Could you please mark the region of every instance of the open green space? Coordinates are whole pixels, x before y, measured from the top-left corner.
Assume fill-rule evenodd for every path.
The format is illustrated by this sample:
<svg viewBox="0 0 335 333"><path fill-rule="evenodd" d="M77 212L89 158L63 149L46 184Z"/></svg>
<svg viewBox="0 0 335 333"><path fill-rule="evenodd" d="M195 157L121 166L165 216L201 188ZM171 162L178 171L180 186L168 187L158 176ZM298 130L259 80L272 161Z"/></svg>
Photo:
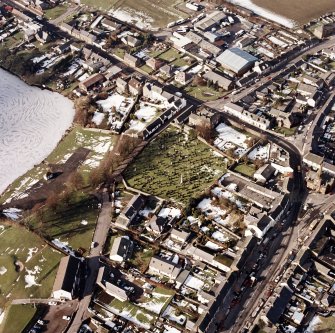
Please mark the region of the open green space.
<svg viewBox="0 0 335 333"><path fill-rule="evenodd" d="M38 310L35 305L11 305L6 312L5 316L5 320L0 328L1 332L6 333L19 333L23 332L29 323L33 318L36 314Z"/></svg>
<svg viewBox="0 0 335 333"><path fill-rule="evenodd" d="M68 202L59 202L58 207L50 207L46 206L33 213L30 217L27 218L27 225L33 230L50 239L58 239L69 244L74 249L82 248L88 250L90 246L99 211L98 208L98 201L96 197L80 191L72 192Z"/></svg>
<svg viewBox="0 0 335 333"><path fill-rule="evenodd" d="M53 250L41 240L38 236L21 226L0 224L1 243L0 244L0 268L3 274L0 274L0 308L13 299L34 297L41 298L45 298L50 296L61 254Z"/></svg>
<svg viewBox="0 0 335 333"><path fill-rule="evenodd" d="M59 5L58 5L53 8L48 9L44 11L45 15L49 20L53 20L57 18L65 13L67 13L66 12L68 8L66 5L62 4L61 4Z"/></svg>
<svg viewBox="0 0 335 333"><path fill-rule="evenodd" d="M122 317L124 317L131 321L144 327L149 327L157 320L157 316L146 310L141 308L138 306L128 301L123 301L123 302L115 298L112 301L109 306L110 307L115 310L113 311Z"/></svg>
<svg viewBox="0 0 335 333"><path fill-rule="evenodd" d="M122 59L123 59L126 52L125 49L120 48L116 48L114 49L113 50L113 54L118 57Z"/></svg>
<svg viewBox="0 0 335 333"><path fill-rule="evenodd" d="M141 23L143 22L149 24L153 27L162 27L166 26L170 22L175 21L183 17L187 17L187 15L174 7L182 0L174 0L170 1L162 0L157 0L153 2L149 0L144 0L140 1L136 0L121 0L123 1L115 0L82 0L81 3L90 7L107 11L111 9L115 10L119 9L125 11L134 17L134 22L137 17Z"/></svg>
<svg viewBox="0 0 335 333"><path fill-rule="evenodd" d="M179 51L173 48L171 48L166 51L160 54L158 58L168 62L176 61L176 60L181 58L182 56L183 55L179 53Z"/></svg>
<svg viewBox="0 0 335 333"><path fill-rule="evenodd" d="M229 92L221 92L217 90L216 91L213 87L203 86L194 86L190 85L185 88L185 92L194 97L200 100L205 101L210 101L218 99L226 95Z"/></svg>
<svg viewBox="0 0 335 333"><path fill-rule="evenodd" d="M135 250L132 256L129 260L129 263L133 265L143 273L146 271L149 265L149 263L154 254L154 250L151 248L149 247L142 250Z"/></svg>
<svg viewBox="0 0 335 333"><path fill-rule="evenodd" d="M193 137L183 132L171 127L169 127L147 146L144 150L126 170L124 176L129 185L140 190L168 199L172 199L187 204L190 198L196 197L207 188L226 171L226 164L222 157L216 156L211 148L204 143Z"/></svg>
<svg viewBox="0 0 335 333"><path fill-rule="evenodd" d="M296 131L296 127L290 128L282 127L278 127L273 130L276 132L282 134L286 136L290 136L294 135L295 131Z"/></svg>
<svg viewBox="0 0 335 333"><path fill-rule="evenodd" d="M140 67L140 69L149 74L151 74L153 71L154 70L147 65L144 65Z"/></svg>
<svg viewBox="0 0 335 333"><path fill-rule="evenodd" d="M254 174L256 171L256 169L254 165L249 163L248 164L242 163L235 167L234 171L239 173L245 176L252 178Z"/></svg>

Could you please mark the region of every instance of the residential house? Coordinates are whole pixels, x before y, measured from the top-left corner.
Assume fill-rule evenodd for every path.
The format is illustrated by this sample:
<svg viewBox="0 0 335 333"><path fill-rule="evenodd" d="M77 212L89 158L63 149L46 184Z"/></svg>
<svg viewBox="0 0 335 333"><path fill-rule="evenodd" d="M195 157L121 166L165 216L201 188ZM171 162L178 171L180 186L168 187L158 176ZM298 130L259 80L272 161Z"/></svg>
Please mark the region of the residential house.
<svg viewBox="0 0 335 333"><path fill-rule="evenodd" d="M101 25L105 28L111 31L116 31L120 29L122 25L114 21L112 21L106 18L105 18L101 21Z"/></svg>
<svg viewBox="0 0 335 333"><path fill-rule="evenodd" d="M314 170L319 170L322 165L323 161L323 157L317 155L313 153L309 152L303 158L303 162Z"/></svg>
<svg viewBox="0 0 335 333"><path fill-rule="evenodd" d="M146 61L146 65L151 68L151 69L155 71L160 68L163 64L163 62L159 59L154 58L150 58Z"/></svg>
<svg viewBox="0 0 335 333"><path fill-rule="evenodd" d="M175 75L175 78L174 78L176 82L182 84L180 85L185 85L192 79L192 75L186 72L182 71L178 71Z"/></svg>
<svg viewBox="0 0 335 333"><path fill-rule="evenodd" d="M274 167L269 164L265 164L257 170L254 174L253 176L256 181L263 184L270 180L274 174L275 174L276 170Z"/></svg>
<svg viewBox="0 0 335 333"><path fill-rule="evenodd" d="M142 82L135 78L131 78L131 79L128 83L129 91L131 95L138 95L142 93Z"/></svg>
<svg viewBox="0 0 335 333"><path fill-rule="evenodd" d="M52 293L52 297L59 300L71 300L75 298L78 290L78 286L80 279L81 260L79 258L72 256L66 256L61 259L58 269L53 287Z"/></svg>
<svg viewBox="0 0 335 333"><path fill-rule="evenodd" d="M131 257L133 249L133 243L129 238L128 236L122 236L114 239L110 253L109 258L114 261L121 263L125 261Z"/></svg>
<svg viewBox="0 0 335 333"><path fill-rule="evenodd" d="M131 47L135 47L141 45L141 40L133 36L129 35L128 35L120 40L122 41L122 42L127 45Z"/></svg>
<svg viewBox="0 0 335 333"><path fill-rule="evenodd" d="M233 87L233 81L229 79L218 73L211 70L204 74L203 78L208 81L228 91L229 90Z"/></svg>
<svg viewBox="0 0 335 333"><path fill-rule="evenodd" d="M175 280L181 271L182 269L180 265L174 263L170 260L161 257L155 256L153 257L152 257L150 262L149 265L149 271L154 274L166 276L167 277L171 279L169 280Z"/></svg>
<svg viewBox="0 0 335 333"><path fill-rule="evenodd" d="M212 129L216 127L220 121L221 119L221 114L218 112L216 112L206 108L199 108L195 113L191 113L189 117L189 125L192 126L204 126L208 127Z"/></svg>
<svg viewBox="0 0 335 333"><path fill-rule="evenodd" d="M125 53L124 58L125 63L132 67L138 67L140 63L140 59L135 56L128 54L130 53Z"/></svg>
<svg viewBox="0 0 335 333"><path fill-rule="evenodd" d="M169 220L165 217L154 215L150 218L148 225L148 226L153 233L157 235L160 235L163 231L168 221Z"/></svg>
<svg viewBox="0 0 335 333"><path fill-rule="evenodd" d="M122 211L115 221L115 225L120 228L125 229L129 228L128 227L137 215L140 209L144 207L146 200L145 196L141 194L137 194L139 195L134 195L127 205Z"/></svg>
<svg viewBox="0 0 335 333"><path fill-rule="evenodd" d="M79 88L84 91L88 92L94 86L100 84L105 81L105 77L104 75L100 73L97 73L92 75L85 80L79 83Z"/></svg>
<svg viewBox="0 0 335 333"><path fill-rule="evenodd" d="M118 77L116 80L116 89L120 94L124 94L128 88L128 84L127 81L125 81L122 77Z"/></svg>
<svg viewBox="0 0 335 333"><path fill-rule="evenodd" d="M172 66L167 64L163 66L159 69L159 71L160 73L167 77L171 77L173 72Z"/></svg>
<svg viewBox="0 0 335 333"><path fill-rule="evenodd" d="M190 233L185 231L181 231L177 229L173 228L171 231L170 236L171 240L181 243L185 243L190 236Z"/></svg>
<svg viewBox="0 0 335 333"><path fill-rule="evenodd" d="M50 41L51 39L51 38L48 32L46 31L41 31L43 30L39 31L38 31L35 36L38 41L43 44L44 44Z"/></svg>

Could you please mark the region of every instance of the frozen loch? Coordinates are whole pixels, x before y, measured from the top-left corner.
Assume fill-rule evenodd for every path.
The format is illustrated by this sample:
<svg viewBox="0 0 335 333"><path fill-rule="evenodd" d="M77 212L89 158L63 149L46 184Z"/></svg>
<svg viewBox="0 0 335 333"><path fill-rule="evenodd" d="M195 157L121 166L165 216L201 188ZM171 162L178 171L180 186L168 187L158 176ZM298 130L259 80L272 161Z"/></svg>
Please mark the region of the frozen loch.
<svg viewBox="0 0 335 333"><path fill-rule="evenodd" d="M65 132L71 125L74 115L74 110L73 103L68 99L59 94L44 90L35 87L31 87L12 74L0 69L0 194L16 179L34 166L42 161L55 147Z"/></svg>

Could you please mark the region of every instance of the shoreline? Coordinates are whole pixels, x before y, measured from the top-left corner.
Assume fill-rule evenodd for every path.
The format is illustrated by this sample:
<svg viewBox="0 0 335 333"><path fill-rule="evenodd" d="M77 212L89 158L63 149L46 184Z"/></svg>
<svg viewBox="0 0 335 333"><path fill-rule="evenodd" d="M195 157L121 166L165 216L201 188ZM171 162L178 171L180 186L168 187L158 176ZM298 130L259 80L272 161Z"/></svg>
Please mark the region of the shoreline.
<svg viewBox="0 0 335 333"><path fill-rule="evenodd" d="M51 150L44 154L43 153L44 157L37 162L34 162L34 165L26 170L18 176L9 184L2 190L0 190L0 198L7 192L8 192L15 182L19 179L42 163L59 145L70 132L74 125L75 108L74 104L74 100L51 88L46 86L35 84L31 84L23 77L13 72L1 65L0 64L0 69L13 76L22 82L29 87L43 91L47 91L54 94L57 94L71 103L71 112L73 113L71 116L71 122L69 126L65 126L67 127L64 132L56 143ZM42 156L43 147L41 147L40 152ZM64 113L69 111L67 109ZM57 124L56 128L59 126Z"/></svg>

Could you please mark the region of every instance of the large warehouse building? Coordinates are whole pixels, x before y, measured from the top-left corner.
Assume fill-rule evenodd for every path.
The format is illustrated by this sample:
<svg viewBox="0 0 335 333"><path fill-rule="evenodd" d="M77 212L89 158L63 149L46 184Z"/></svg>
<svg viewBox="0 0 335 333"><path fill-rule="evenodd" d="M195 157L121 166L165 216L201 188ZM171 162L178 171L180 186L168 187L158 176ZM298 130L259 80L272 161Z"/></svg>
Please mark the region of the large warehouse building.
<svg viewBox="0 0 335 333"><path fill-rule="evenodd" d="M251 68L252 68L254 64L258 59L244 50L237 48L230 48L225 51L219 56L216 59L217 62L221 64L222 67L233 72L238 75L244 74L246 72Z"/></svg>

